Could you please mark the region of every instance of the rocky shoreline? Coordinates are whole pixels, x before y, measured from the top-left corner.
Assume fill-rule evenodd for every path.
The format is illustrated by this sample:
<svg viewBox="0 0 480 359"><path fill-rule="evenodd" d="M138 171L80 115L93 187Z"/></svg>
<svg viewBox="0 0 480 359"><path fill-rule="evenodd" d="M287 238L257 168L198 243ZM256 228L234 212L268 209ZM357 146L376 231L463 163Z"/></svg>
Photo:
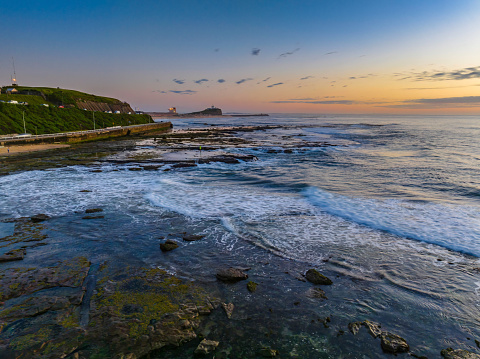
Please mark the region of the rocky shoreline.
<svg viewBox="0 0 480 359"><path fill-rule="evenodd" d="M301 358L308 354L301 349L293 350L288 343L273 345L266 339L275 335L282 323L281 307L288 313L306 312L310 321L299 315L299 322L316 333L323 333L338 341L373 348L372 353L423 358L421 348L415 348L399 335L384 329L383 325L362 318L346 323L324 311L321 305L335 297L335 287L343 280L317 268L293 266L294 269L272 267L273 258L267 262L250 264L232 261L232 265L216 267L207 281L192 280L157 267L147 267L126 263L116 263L113 259L92 263L90 257L66 255L60 260L44 260L38 249L61 245L53 243L49 235L57 230L56 221L43 213L30 217L2 219L2 223L14 224L14 232L0 239L0 358L114 358L118 359L175 358L179 352L188 357L196 356L210 358L280 357ZM214 162L232 164L257 160L254 155L221 151L226 148L257 145L234 135L239 131L257 131L263 128L233 129L207 129L185 132L139 136L135 138L75 145L70 148L49 152L47 156L36 153L24 154L6 159L0 166L0 176L29 170L84 165L94 172L102 172L105 165L112 165L126 171L175 171ZM158 256L179 256L192 245L205 243L203 234L189 230L179 233L166 233L160 229L154 234L158 240ZM266 336L250 343L250 347L232 351L224 340L245 337L242 326L258 321ZM271 302L270 291L275 297L276 284L266 280L274 273L306 293L291 292L284 304ZM102 221L107 214L100 208L88 208L77 216L79 223ZM480 358L475 352L458 348L445 348L437 354L447 358ZM291 148L281 150L272 147L271 151L301 151L305 147L331 146L331 144L302 142ZM320 306L316 316L312 316L308 306L313 304ZM245 301L256 303L248 312ZM314 339L298 336L298 342ZM328 357L328 352L318 352L319 357Z"/></svg>

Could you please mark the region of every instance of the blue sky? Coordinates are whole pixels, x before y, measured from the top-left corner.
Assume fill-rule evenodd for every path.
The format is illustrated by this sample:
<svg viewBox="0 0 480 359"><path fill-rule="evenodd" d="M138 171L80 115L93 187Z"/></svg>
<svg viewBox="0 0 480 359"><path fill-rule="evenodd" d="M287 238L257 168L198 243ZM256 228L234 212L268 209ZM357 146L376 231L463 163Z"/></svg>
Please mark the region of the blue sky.
<svg viewBox="0 0 480 359"><path fill-rule="evenodd" d="M0 84L7 85L12 74L12 56L15 60L19 85L62 87L118 98L144 110L164 110L172 105L184 112L201 109L214 104L228 111L355 113L386 112L476 113L480 105L480 76L475 75L480 64L480 3L474 0L454 1L437 0L401 1L321 1L207 1L180 0L172 1L31 1L1 2L0 7L0 22L4 30L0 60Z"/></svg>

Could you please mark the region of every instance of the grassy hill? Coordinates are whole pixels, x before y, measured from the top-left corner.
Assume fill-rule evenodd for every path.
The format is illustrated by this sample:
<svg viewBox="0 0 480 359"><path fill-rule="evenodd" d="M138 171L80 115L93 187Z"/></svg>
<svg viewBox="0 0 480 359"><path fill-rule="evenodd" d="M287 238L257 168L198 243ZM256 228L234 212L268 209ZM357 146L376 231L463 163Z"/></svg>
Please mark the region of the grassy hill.
<svg viewBox="0 0 480 359"><path fill-rule="evenodd" d="M20 92L24 92L29 91L33 93L41 93L44 97L37 95L38 96L30 95L24 95L16 94L12 95L0 94L0 100L14 99L18 96L28 96L29 99L35 103L46 103L56 105L71 105L76 106L76 101L89 101L106 103L111 104L121 103L121 101L117 99L89 94L78 91L65 89L44 87L39 87L17 86L16 89ZM30 103L27 99L26 101Z"/></svg>
<svg viewBox="0 0 480 359"><path fill-rule="evenodd" d="M21 94L0 94L0 99L6 102L0 102L0 135L24 132L22 115L24 115L27 132L33 134L42 134L94 129L93 115L95 118L95 128L150 123L153 122L150 116L123 113L119 114L87 111L77 108L77 101L88 101L96 103L113 104L123 104L117 99L87 94L79 91L38 87L20 87L16 89L23 92L36 93L31 95ZM28 103L28 105L6 103L11 100ZM66 108L58 108L63 104ZM42 105L47 103L49 107Z"/></svg>

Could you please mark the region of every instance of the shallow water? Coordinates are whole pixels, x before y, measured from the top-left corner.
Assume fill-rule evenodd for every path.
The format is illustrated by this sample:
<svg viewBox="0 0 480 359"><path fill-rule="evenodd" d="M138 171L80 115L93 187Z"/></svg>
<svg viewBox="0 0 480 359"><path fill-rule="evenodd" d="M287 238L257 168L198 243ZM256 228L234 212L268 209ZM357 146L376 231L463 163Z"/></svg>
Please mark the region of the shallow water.
<svg viewBox="0 0 480 359"><path fill-rule="evenodd" d="M183 119L173 123L176 128L203 126L204 122L220 125L246 124L286 124L292 127L237 133L252 144L221 149L227 152L255 155L259 160L235 164L213 163L172 171L127 171L128 165L99 163L88 167L76 166L44 171L31 171L0 177L0 212L3 218L28 216L43 212L54 217L49 224L49 245L31 250L22 265L40 260L48 262L70 255L86 255L94 264L107 260L120 265L137 265L163 268L188 280L196 281L237 306L231 322L218 313L200 329L210 337L223 343L219 350L229 357L250 357L255 348L266 346L281 348L281 356L306 358L377 357L382 355L379 342L362 332L356 338L345 329L349 322L368 319L382 323L384 329L404 336L416 354L438 357L441 349L451 347L475 350L474 338L480 339L480 275L478 271L480 251L480 120L472 117L335 117L282 115L260 118ZM216 270L227 265L250 267L249 278L260 284L258 292L250 294L243 283L226 286L214 280ZM325 301L306 297L312 286L297 279L310 267L316 267L335 281L331 287L323 287L329 299ZM164 255L159 250L160 237L180 239L183 232L206 235L203 241L182 244L179 250ZM103 207L105 219L86 221L81 219L85 208ZM134 153L156 153L155 142L146 140ZM333 320L328 328L323 327L323 319L328 316ZM168 351L158 354L159 358L174 355Z"/></svg>

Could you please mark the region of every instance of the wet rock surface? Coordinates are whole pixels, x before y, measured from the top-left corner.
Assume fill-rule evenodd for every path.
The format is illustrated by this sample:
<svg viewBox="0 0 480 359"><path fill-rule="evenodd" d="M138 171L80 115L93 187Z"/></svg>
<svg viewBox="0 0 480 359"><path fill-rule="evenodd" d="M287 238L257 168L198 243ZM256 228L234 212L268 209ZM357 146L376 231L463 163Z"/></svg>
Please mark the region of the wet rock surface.
<svg viewBox="0 0 480 359"><path fill-rule="evenodd" d="M382 349L386 352L395 354L400 353L406 352L409 350L409 346L405 340L401 337L395 334L387 332L383 332L380 337L381 339L381 343Z"/></svg>
<svg viewBox="0 0 480 359"><path fill-rule="evenodd" d="M451 348L448 348L441 351L441 356L445 359L480 359L480 355L466 350L461 349L457 349L455 350Z"/></svg>
<svg viewBox="0 0 480 359"><path fill-rule="evenodd" d="M305 276L308 281L314 284L325 285L329 285L333 284L332 280L320 273L315 269L310 269L306 272Z"/></svg>
<svg viewBox="0 0 480 359"><path fill-rule="evenodd" d="M191 242L200 240L204 238L206 236L202 235L184 234L182 237L184 241Z"/></svg>
<svg viewBox="0 0 480 359"><path fill-rule="evenodd" d="M197 288L174 277L161 270L136 268L109 273L108 265L104 265L98 274L96 293L89 299L89 304L85 309L84 305L88 291L86 280L90 265L86 259L79 257L50 267L11 269L2 272L0 282L3 289L0 299L3 304L0 308L0 357L8 358L15 353L15 357L30 358L59 358L75 354L79 358L90 358L103 352L102 358L126 357L138 358L165 346L178 346L197 337L195 331L203 317L215 308L207 295ZM81 321L87 309L87 325L82 328Z"/></svg>
<svg viewBox="0 0 480 359"><path fill-rule="evenodd" d="M196 349L194 353L197 355L206 355L212 352L218 347L219 343L219 342L211 340L203 339L200 343Z"/></svg>
<svg viewBox="0 0 480 359"><path fill-rule="evenodd" d="M228 319L230 319L232 317L233 313L235 307L233 303L222 303L222 306L225 312Z"/></svg>
<svg viewBox="0 0 480 359"><path fill-rule="evenodd" d="M160 244L160 249L164 252L166 252L171 251L179 247L178 243L172 240L166 240L165 242Z"/></svg>
<svg viewBox="0 0 480 359"><path fill-rule="evenodd" d="M218 270L216 275L217 279L223 282L230 282L232 283L247 279L248 277L249 276L240 269L236 268L229 267L231 268L227 268Z"/></svg>

